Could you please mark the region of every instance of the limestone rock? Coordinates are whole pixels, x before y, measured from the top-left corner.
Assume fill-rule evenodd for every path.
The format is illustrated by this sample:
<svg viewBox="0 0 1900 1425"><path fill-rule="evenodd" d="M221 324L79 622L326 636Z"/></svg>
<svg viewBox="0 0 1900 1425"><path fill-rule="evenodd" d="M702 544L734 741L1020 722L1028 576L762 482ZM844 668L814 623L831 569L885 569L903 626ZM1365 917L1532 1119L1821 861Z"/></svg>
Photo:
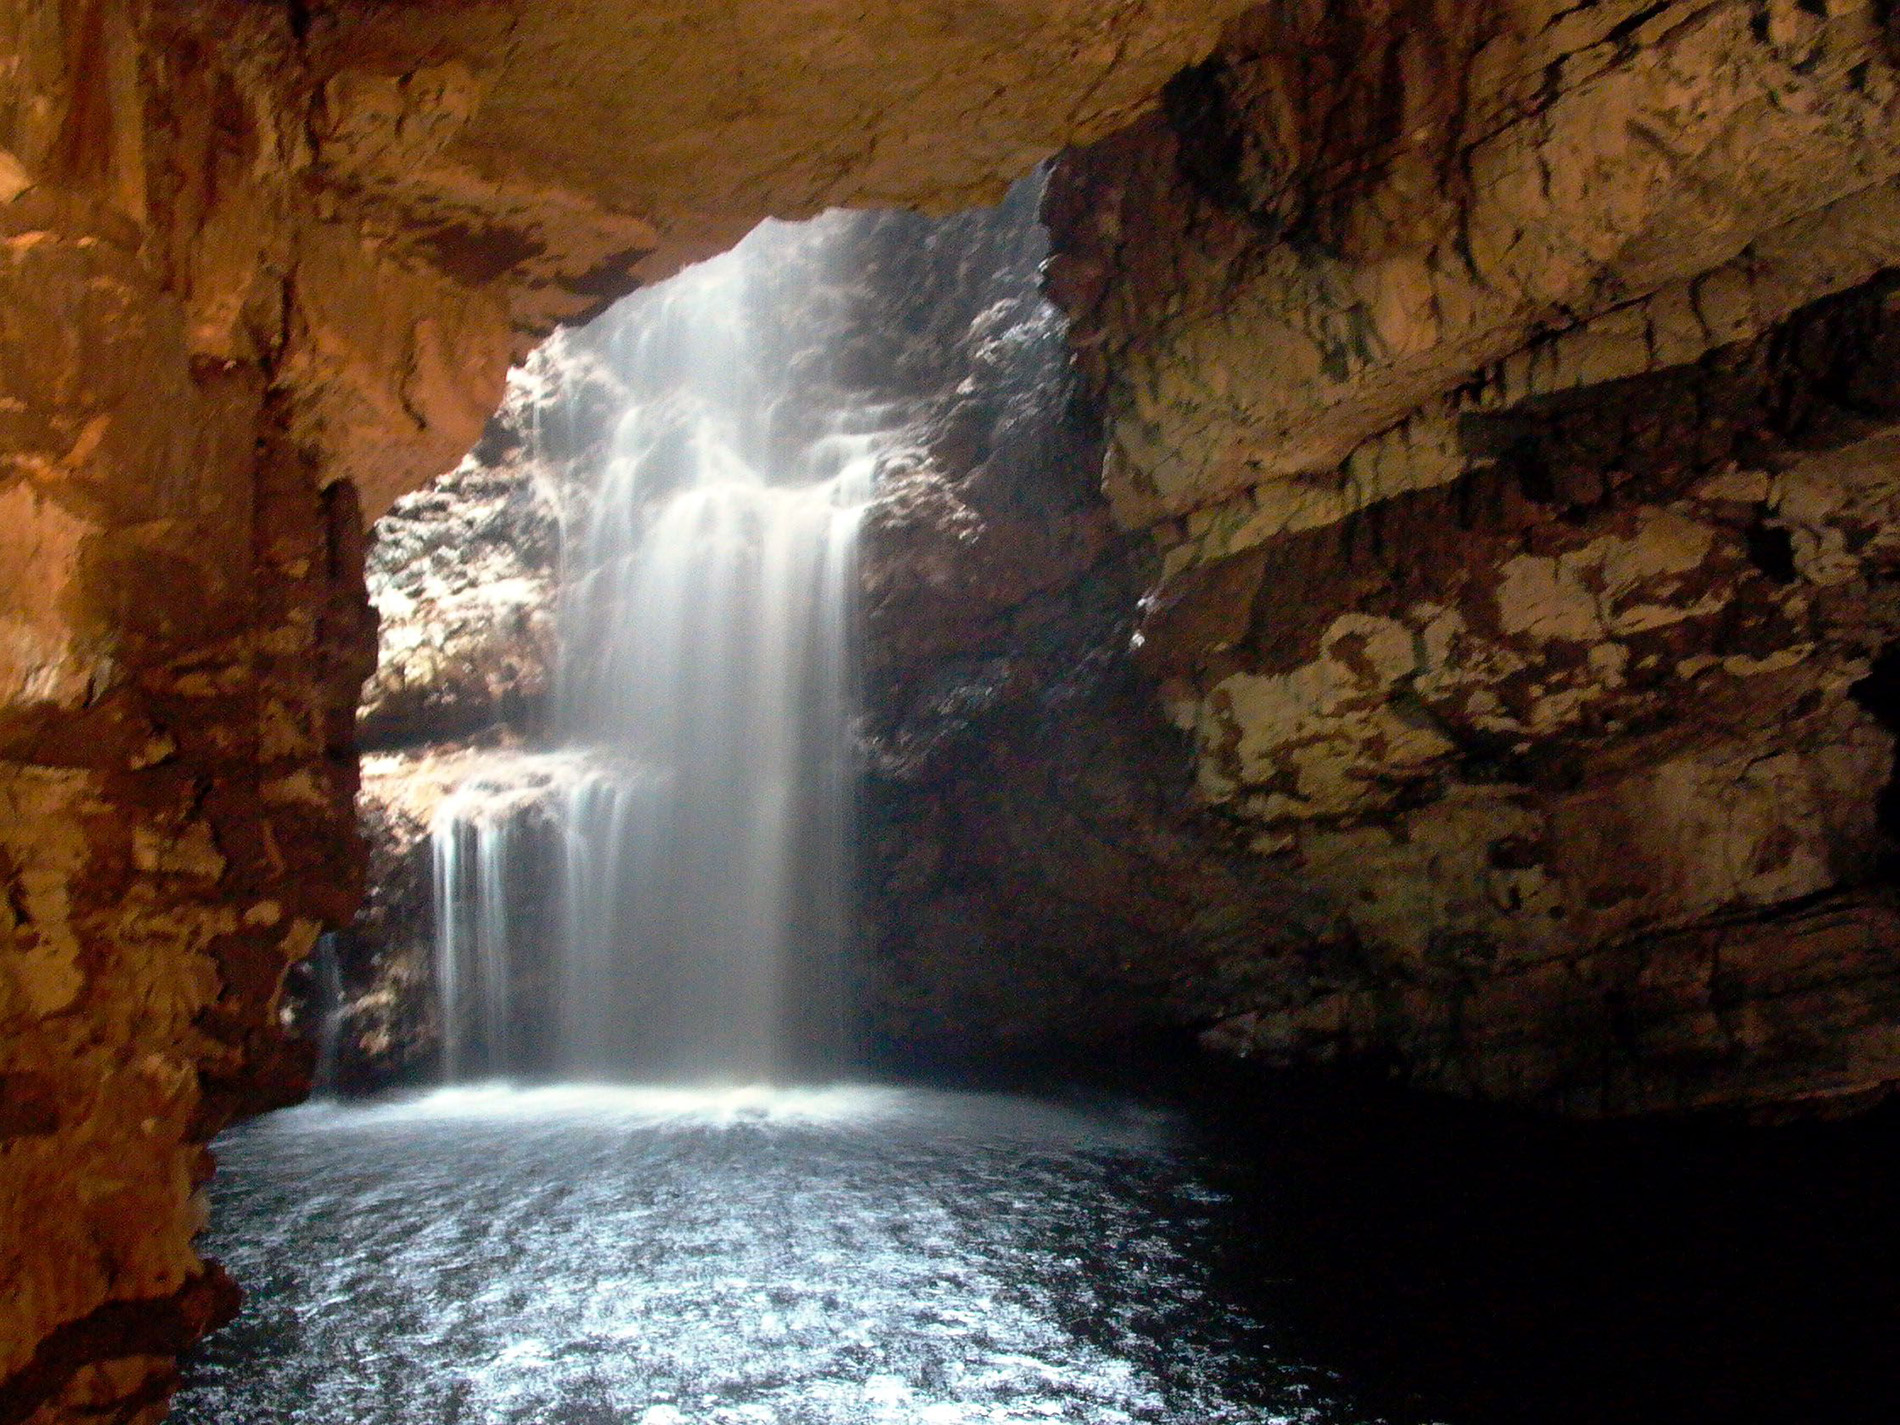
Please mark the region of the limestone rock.
<svg viewBox="0 0 1900 1425"><path fill-rule="evenodd" d="M374 526L367 576L380 627L377 670L366 685L358 716L359 737L366 748L449 741L503 725L526 731L543 721L556 661L554 621L559 533L555 492L542 484L546 474L515 444L497 466L473 456L425 490L402 499ZM512 441L513 429L497 422L490 435Z"/></svg>
<svg viewBox="0 0 1900 1425"><path fill-rule="evenodd" d="M1864 1094L1900 1078L1886 1029L1895 978L1880 883L1893 848L1888 662L1900 628L1888 590L1894 359L1892 265L1900 254L1890 122L1900 83L1879 7L1712 4L1560 6L1517 0L1458 7L1395 0L1376 6L1261 7L1229 25L1217 55L1172 82L1163 111L1060 163L1045 208L1054 232L1050 283L1110 432L1103 487L1120 523L1150 533L1160 565L1133 641L1171 719L1191 738L1200 797L1332 909L1343 943L1322 974L1258 977L1206 1033L1210 1045L1276 1060L1364 1056L1431 1086L1585 1112L1626 1112ZM1713 970L1731 934L1747 941L1750 974ZM1813 971L1785 1000L1775 963Z"/></svg>
<svg viewBox="0 0 1900 1425"><path fill-rule="evenodd" d="M1900 168L1891 122L1900 88L1875 6L1851 4L1784 26L1744 3L1561 7L1539 0L1449 6L1426 0L1385 0L1375 5L1263 6L1230 25L1218 55L1172 82L1167 112L1065 162L1050 207L1057 252L1052 280L1110 410L1109 495L1122 520L1144 526L1245 494L1272 519L1298 527L1306 482L1478 377L1513 399L1692 360L1894 260L1890 184ZM1441 460L1386 478L1376 495L1453 478L1458 462ZM1823 230L1820 261L1790 230ZM1512 363L1538 346L1547 360Z"/></svg>

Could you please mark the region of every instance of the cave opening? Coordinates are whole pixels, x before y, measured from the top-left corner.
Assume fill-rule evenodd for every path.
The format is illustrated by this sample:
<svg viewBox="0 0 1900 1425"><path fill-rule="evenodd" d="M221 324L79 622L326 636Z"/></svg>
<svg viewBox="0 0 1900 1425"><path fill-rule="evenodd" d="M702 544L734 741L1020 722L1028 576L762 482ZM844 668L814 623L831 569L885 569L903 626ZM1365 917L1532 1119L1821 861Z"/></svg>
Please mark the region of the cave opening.
<svg viewBox="0 0 1900 1425"><path fill-rule="evenodd" d="M155 1425L185 1360L185 1420L1436 1422L1868 1418L1894 1395L1900 980L1894 649L1900 646L1900 52L1888 3L1130 0L867 6L661 0L42 0L0 27L0 1425ZM826 213L816 228L770 228L724 265L657 286L768 217ZM1051 153L1040 187L977 211Z"/></svg>

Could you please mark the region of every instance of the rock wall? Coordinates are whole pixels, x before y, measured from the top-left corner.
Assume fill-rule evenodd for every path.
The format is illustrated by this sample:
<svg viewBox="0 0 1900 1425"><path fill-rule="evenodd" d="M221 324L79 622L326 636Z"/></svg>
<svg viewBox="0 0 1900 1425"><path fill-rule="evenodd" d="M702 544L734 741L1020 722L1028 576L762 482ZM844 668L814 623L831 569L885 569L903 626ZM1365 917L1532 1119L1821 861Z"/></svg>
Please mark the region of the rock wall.
<svg viewBox="0 0 1900 1425"><path fill-rule="evenodd" d="M298 1097L306 1055L278 1029L276 995L285 968L353 910L361 869L352 827L351 710L371 655L357 492L295 437L296 402L278 381L298 318L287 126L257 71L282 38L262 14L232 19L254 44L248 66L224 64L204 33L178 16L129 6L13 7L0 22L10 66L0 109L1 230L0 365L4 405L0 587L0 929L0 1301L0 1419L155 1419L170 1389L171 1355L232 1310L236 1288L192 1251L211 1160L203 1145L230 1118Z"/></svg>
<svg viewBox="0 0 1900 1425"><path fill-rule="evenodd" d="M1182 740L1162 719L1153 684L1128 656L1140 592L1152 561L1146 540L1116 531L1098 488L1103 427L1075 383L1064 320L1039 291L1047 237L1025 208L1027 188L1000 210L935 221L887 216L862 267L882 368L903 374L916 409L908 449L888 463L865 528L867 802L863 852L868 1026L876 1054L895 1064L976 1067L1001 1061L1112 1055L1212 1015L1240 976L1295 977L1324 940L1324 911L1295 882L1257 859L1195 798Z"/></svg>
<svg viewBox="0 0 1900 1425"><path fill-rule="evenodd" d="M231 1309L232 1286L193 1252L211 1136L234 1116L301 1095L309 1057L279 1022L284 971L355 910L363 859L352 831L352 703L370 667L371 627L361 581L361 519L461 458L497 402L506 370L549 329L771 213L860 199L955 202L1003 183L1059 144L1108 132L1208 44L1232 5L1046 0L1025 8L727 6L713 35L701 6L378 0L48 0L0 9L0 1002L0 1421L153 1420L163 1414L174 1353Z"/></svg>
<svg viewBox="0 0 1900 1425"><path fill-rule="evenodd" d="M1056 249L1049 279L1109 433L1104 487L1120 527L1152 537L1158 561L1134 641L1172 719L1190 741L1199 797L1337 916L1328 965L1292 984L1257 980L1206 1027L1211 1046L1270 1059L1373 1057L1423 1084L1595 1114L1867 1094L1900 1077L1891 835L1894 437L1889 325L1900 232L1892 126L1900 79L1883 6L1748 4L1396 4L1266 6L1231 24L1216 56L1173 81L1162 112L1061 163L1047 207Z"/></svg>
<svg viewBox="0 0 1900 1425"><path fill-rule="evenodd" d="M516 426L498 417L473 455L421 492L402 497L372 528L365 571L378 621L378 659L358 708L358 737L363 747L382 749L462 737L502 724L524 732L541 724L555 665L554 611L560 536L558 502ZM504 411L518 404L518 382Z"/></svg>

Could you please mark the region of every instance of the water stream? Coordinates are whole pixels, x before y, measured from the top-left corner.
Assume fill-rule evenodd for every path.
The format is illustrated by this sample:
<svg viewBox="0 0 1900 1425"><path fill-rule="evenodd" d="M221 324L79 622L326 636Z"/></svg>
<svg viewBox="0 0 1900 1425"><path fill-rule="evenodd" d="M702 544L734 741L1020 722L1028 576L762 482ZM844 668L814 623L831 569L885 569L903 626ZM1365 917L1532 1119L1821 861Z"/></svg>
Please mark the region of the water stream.
<svg viewBox="0 0 1900 1425"><path fill-rule="evenodd" d="M435 824L438 966L448 1079L533 1069L555 1077L737 1083L827 1077L845 1064L850 1036L846 975L852 788L849 756L857 529L890 414L827 379L836 308L822 301L832 249L847 220L839 216L799 225L765 223L734 250L617 306L588 336L624 392L609 448L567 495L556 748L479 773L443 805ZM511 910L544 873L558 880L559 927L552 946L522 947ZM523 832L523 811L545 806L561 850L541 859ZM547 1013L526 1010L524 980L552 979Z"/></svg>

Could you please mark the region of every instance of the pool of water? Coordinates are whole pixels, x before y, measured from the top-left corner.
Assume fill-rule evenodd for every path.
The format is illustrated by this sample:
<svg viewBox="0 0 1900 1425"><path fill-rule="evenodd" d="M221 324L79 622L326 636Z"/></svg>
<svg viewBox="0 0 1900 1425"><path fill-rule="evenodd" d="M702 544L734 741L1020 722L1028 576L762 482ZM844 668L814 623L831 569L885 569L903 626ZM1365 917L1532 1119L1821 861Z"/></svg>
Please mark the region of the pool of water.
<svg viewBox="0 0 1900 1425"><path fill-rule="evenodd" d="M175 1414L183 1422L537 1422L746 1425L774 1422L1254 1422L1355 1420L1324 1373L1283 1360L1267 1325L1212 1293L1200 1241L1222 1200L1178 1149L1178 1125L1130 1105L1075 1107L995 1095L851 1087L814 1090L460 1089L380 1107L311 1106L279 1114L226 1136L211 1251L251 1290L246 1312L194 1362Z"/></svg>
<svg viewBox="0 0 1900 1425"><path fill-rule="evenodd" d="M1569 1128L1403 1100L1372 1107L1297 1093L1264 1107L1221 1101L1187 1114L1114 1098L1059 1099L886 1087L710 1092L491 1086L363 1105L308 1105L243 1126L220 1139L213 1225L203 1246L247 1286L245 1311L187 1362L174 1418L192 1425L488 1425L813 1425L992 1422L1440 1422L1455 1424L1889 1420L1900 1389L1900 1133L1893 1122L1783 1130Z"/></svg>

